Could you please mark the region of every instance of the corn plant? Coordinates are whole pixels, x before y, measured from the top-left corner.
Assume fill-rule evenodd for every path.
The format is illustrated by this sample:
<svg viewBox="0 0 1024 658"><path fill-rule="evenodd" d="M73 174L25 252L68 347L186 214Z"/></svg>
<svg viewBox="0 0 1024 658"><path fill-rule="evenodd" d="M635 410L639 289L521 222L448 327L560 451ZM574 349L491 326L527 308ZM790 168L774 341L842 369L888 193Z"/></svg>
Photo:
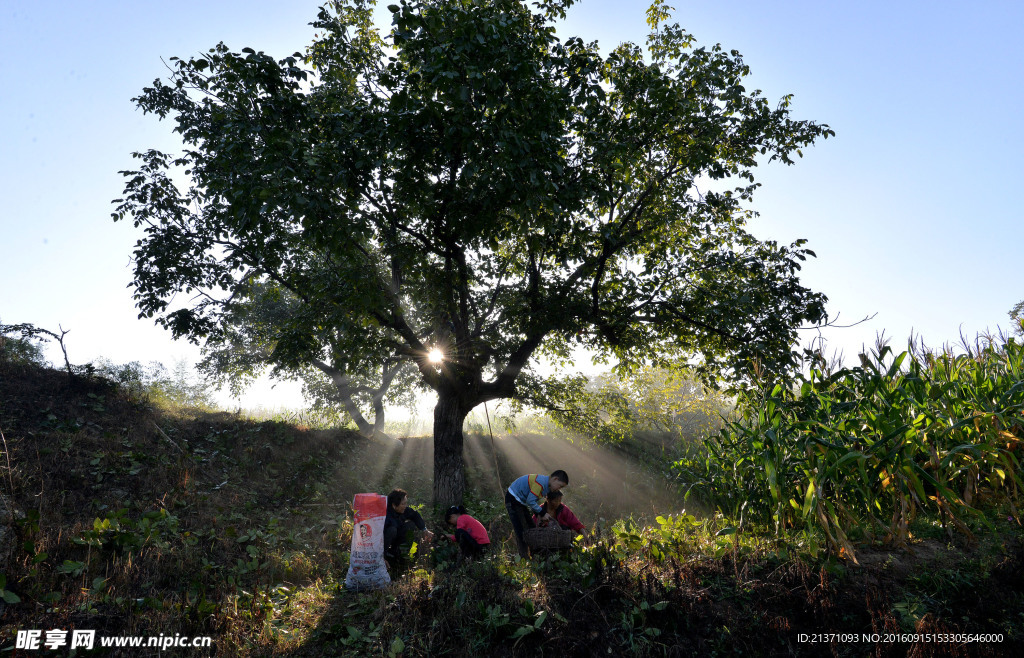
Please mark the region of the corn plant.
<svg viewBox="0 0 1024 658"><path fill-rule="evenodd" d="M946 528L972 536L964 517L976 513L985 502L1000 500L1008 504L1016 517L1022 482L1018 452L1024 440L1024 346L1012 339L979 341L961 354L913 346L895 357L885 344L860 357L860 366L830 372L819 362L790 386L777 385L769 392L747 396L744 415L707 441L706 451L675 463L676 472L690 490L735 518L743 508L748 517L774 522L777 532L790 528L819 531L833 550L855 557L850 534L901 544L909 538L909 524L919 512L935 514Z"/></svg>

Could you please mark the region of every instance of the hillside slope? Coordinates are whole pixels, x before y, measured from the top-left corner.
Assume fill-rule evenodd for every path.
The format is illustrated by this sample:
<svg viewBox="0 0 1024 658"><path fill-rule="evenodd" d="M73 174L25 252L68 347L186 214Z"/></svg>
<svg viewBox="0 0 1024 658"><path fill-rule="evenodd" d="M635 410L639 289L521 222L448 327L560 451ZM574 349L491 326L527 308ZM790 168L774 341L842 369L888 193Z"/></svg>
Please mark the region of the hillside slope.
<svg viewBox="0 0 1024 658"><path fill-rule="evenodd" d="M211 637L210 648L171 649L161 655L277 656L366 655L581 655L895 655L1010 655L1024 621L1024 545L1011 524L983 546L965 546L934 536L905 553L866 548L858 568L830 558L801 559L798 546L730 530L725 519L697 519L678 512L679 498L632 466L527 438L513 451L499 448L497 468L489 440L467 439L466 457L475 514L490 524L499 550L483 563L458 564L447 547L421 551L399 581L387 591L359 594L342 589L352 528L347 509L354 493L406 486L415 502L425 502L429 491L429 441L410 439L402 451L389 451L348 431L324 431L218 412L161 409L100 379L71 379L63 372L0 364L0 430L4 439L0 490L0 548L3 600L0 616L0 649L11 648L18 630L92 629L100 636ZM507 536L498 482L530 464L558 459L572 463L579 475L568 492L589 519L643 508L666 515L650 525L605 525L572 553L519 563L500 544ZM863 642L862 633L916 633L1003 634L1001 643ZM816 645L799 638L824 633L857 634L857 643L832 639ZM108 649L106 655L140 655L137 649Z"/></svg>
<svg viewBox="0 0 1024 658"><path fill-rule="evenodd" d="M6 365L0 373L0 425L10 466L0 488L9 520L1 549L8 590L22 600L4 609L3 628L89 628L114 634L155 635L169 632L235 638L234 622L216 613L229 601L236 606L266 583L309 582L343 569L343 529L348 502L369 477L370 467L360 470L364 460L345 457L374 447L364 439L347 431L315 431L274 421L256 422L229 413L192 410L161 410L99 378L68 379L66 372ZM259 626L241 629L242 635L259 634Z"/></svg>

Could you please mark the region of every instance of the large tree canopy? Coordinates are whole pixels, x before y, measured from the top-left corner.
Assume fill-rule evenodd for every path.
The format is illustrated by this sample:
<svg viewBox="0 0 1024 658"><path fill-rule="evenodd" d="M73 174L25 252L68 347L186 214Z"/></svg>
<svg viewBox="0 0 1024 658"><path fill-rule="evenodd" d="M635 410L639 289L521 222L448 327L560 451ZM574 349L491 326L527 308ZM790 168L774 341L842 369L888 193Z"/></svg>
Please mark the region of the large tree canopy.
<svg viewBox="0 0 1024 658"><path fill-rule="evenodd" d="M324 7L315 24L320 33L307 52L279 60L247 48L238 53L221 44L202 57L174 61L169 81L157 81L135 100L142 110L173 119L187 149L178 158L154 151L139 152L140 170L130 172L114 219L129 217L146 231L135 252L135 297L142 314L195 341L226 341L226 327L256 291L279 290L293 301L266 338L274 359L286 364L343 363L358 373L375 372L397 357L413 364L424 384L438 393L434 417L436 502L458 502L462 496L462 423L468 411L484 401L515 396L530 363L543 353L563 357L577 344L628 365L684 355L706 371L738 377L754 362L763 371L780 371L792 363L796 327L824 319L824 297L801 286L796 273L808 250L755 239L745 228L758 158L790 163L799 149L832 132L824 125L790 119L788 96L775 106L742 85L748 70L738 52L697 46L657 1L647 13L652 30L645 49L626 43L603 56L595 43L557 37L553 26L574 0L427 0L391 5L393 28L384 38L374 29L368 0L346 0ZM183 169L190 186L182 191L172 178L175 169ZM171 305L180 292L195 294L187 304ZM445 354L441 364L426 358L435 347Z"/></svg>

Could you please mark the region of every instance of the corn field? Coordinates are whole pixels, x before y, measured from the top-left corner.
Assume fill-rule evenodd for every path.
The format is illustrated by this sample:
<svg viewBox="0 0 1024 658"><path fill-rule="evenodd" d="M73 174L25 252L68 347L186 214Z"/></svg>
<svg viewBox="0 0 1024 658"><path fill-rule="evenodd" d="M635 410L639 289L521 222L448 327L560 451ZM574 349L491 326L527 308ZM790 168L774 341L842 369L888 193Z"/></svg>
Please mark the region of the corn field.
<svg viewBox="0 0 1024 658"><path fill-rule="evenodd" d="M884 343L860 357L860 366L832 371L821 357L790 386L776 385L769 393L751 394L740 402L744 414L706 442L706 450L675 463L674 470L690 493L738 520L774 523L777 535L789 529L803 533L816 552L820 536L829 549L856 560L853 540L905 545L914 516L925 513L952 533L957 531L972 539L968 516L986 524L982 511L986 506L1006 505L1015 519L1021 499L1022 478L1019 461L1024 443L1024 346L1013 338L988 338L965 344L965 352L933 351L913 343L898 356Z"/></svg>

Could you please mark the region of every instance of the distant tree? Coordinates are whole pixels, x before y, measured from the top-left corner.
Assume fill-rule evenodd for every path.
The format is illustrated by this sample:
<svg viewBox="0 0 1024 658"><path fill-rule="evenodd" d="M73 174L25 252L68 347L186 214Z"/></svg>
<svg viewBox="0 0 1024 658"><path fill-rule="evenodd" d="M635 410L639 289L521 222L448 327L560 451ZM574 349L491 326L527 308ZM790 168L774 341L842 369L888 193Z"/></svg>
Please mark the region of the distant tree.
<svg viewBox="0 0 1024 658"><path fill-rule="evenodd" d="M46 361L42 354L41 348L35 341L41 342L53 339L57 341L64 356L65 368L69 378L74 378L76 369L70 363L64 339L69 332L61 327L59 334L50 330L38 327L30 323L22 323L15 325L0 325L0 355L12 360L39 365L46 365Z"/></svg>
<svg viewBox="0 0 1024 658"><path fill-rule="evenodd" d="M1015 330L1019 335L1024 335L1024 300L1020 301L1010 310L1009 315L1014 322L1015 326Z"/></svg>
<svg viewBox="0 0 1024 658"><path fill-rule="evenodd" d="M366 437L395 441L384 433L385 403L410 407L423 383L416 368L399 354L378 345L382 337L371 338L372 326L359 331L352 327L318 325L315 318L303 318L310 307L289 290L269 281L256 281L236 289L235 301L225 308L219 331L208 338L200 368L218 384L228 386L236 396L259 374L269 368L273 378L302 382L305 396L312 404L313 410L325 414L340 408Z"/></svg>
<svg viewBox="0 0 1024 658"><path fill-rule="evenodd" d="M108 359L101 357L90 365L93 372L118 384L132 396L147 398L153 401L162 402L181 407L211 408L214 404L211 390L206 381L197 375L193 366L183 359L176 360L171 371L160 361L151 361L146 366L137 361L121 364L117 364Z"/></svg>
<svg viewBox="0 0 1024 658"><path fill-rule="evenodd" d="M542 354L565 360L575 344L617 361L623 369L687 355L704 374L740 379L755 361L762 372L782 372L793 364L796 327L823 320L825 297L800 285L797 273L809 250L758 240L745 230L758 157L790 164L800 148L832 133L827 126L790 119L788 95L775 107L741 84L749 69L736 51L700 47L677 25L667 25L668 9L659 0L648 10L648 50L624 43L605 56L579 38L557 39L554 26L574 0L518 1L427 0L390 5L394 20L386 42L372 25L373 2L350 0L330 3L314 24L319 34L308 52L279 60L247 48L235 53L222 44L191 60L174 59L169 82L157 81L135 100L144 112L173 118L187 150L178 158L153 150L134 154L143 164L131 172L113 218L131 217L146 233L135 249L134 291L141 314L196 342L229 340L230 318L255 284L287 291L296 303L272 330L273 358L348 367L361 375L378 371L394 356L414 365L421 381L438 395L434 413L434 495L438 503L459 502L463 494L462 423L471 409L488 400L517 397L517 385L531 378L529 364ZM181 191L172 178L173 170L182 169L191 183ZM196 295L184 305L171 306L182 292Z"/></svg>
<svg viewBox="0 0 1024 658"><path fill-rule="evenodd" d="M660 435L662 444L679 447L695 442L721 426L721 417L729 412L733 405L727 396L698 382L684 365L668 368L641 367L622 374L611 372L591 377L579 376L562 378L556 382L543 382L544 390L536 399L531 399L525 386L521 392L524 402L545 409L549 417L560 427L595 442L617 444L639 439L641 435Z"/></svg>
<svg viewBox="0 0 1024 658"><path fill-rule="evenodd" d="M40 342L45 339L33 325L24 324L18 325L6 325L0 324L0 362L41 366L47 365Z"/></svg>

